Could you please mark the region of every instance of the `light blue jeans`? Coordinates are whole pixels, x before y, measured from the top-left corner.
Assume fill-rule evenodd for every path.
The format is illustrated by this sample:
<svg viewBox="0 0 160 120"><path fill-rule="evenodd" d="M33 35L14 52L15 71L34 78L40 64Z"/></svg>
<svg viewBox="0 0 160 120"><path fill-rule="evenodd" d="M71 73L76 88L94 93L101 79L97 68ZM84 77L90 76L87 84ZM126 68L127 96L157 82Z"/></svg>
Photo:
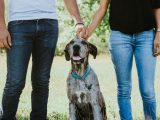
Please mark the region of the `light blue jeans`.
<svg viewBox="0 0 160 120"><path fill-rule="evenodd" d="M110 37L109 43L109 47L111 54L116 74L118 86L118 101L120 113L121 120L132 120L131 101L130 103L131 95L132 83L131 74L132 68L133 56L135 56L135 59L138 73L139 81L139 87L143 102L144 113L145 117L146 120L156 120L156 103L154 85L156 61L156 57L153 56L153 47L154 37L155 35L154 30L148 30L150 31L146 31L136 34L134 34L130 35L122 33L118 31L112 31Z"/></svg>

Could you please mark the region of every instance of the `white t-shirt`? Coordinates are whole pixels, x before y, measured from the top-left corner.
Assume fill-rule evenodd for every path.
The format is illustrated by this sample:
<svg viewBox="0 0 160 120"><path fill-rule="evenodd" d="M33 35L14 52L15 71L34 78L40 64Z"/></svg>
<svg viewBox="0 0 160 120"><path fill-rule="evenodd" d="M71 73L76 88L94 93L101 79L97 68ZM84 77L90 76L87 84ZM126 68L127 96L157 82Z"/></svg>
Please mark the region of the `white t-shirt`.
<svg viewBox="0 0 160 120"><path fill-rule="evenodd" d="M9 0L9 21L22 20L26 20L43 19L55 19L59 18L57 16L56 9L55 0Z"/></svg>

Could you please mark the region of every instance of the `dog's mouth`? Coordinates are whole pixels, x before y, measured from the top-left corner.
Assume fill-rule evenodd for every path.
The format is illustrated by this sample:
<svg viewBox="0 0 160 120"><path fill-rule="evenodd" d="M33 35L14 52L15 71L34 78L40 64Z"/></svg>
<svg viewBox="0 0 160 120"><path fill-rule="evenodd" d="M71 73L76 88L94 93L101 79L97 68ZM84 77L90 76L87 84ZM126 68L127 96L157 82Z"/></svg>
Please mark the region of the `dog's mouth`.
<svg viewBox="0 0 160 120"><path fill-rule="evenodd" d="M83 58L79 56L74 56L70 59L74 62L77 63L83 63L84 62L84 58Z"/></svg>

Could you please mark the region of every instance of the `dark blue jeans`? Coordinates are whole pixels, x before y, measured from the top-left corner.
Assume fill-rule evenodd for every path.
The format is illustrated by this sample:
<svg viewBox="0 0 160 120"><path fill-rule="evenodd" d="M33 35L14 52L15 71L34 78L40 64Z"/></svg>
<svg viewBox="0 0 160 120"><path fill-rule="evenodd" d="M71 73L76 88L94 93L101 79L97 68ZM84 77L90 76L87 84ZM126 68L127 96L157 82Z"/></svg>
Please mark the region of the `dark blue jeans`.
<svg viewBox="0 0 160 120"><path fill-rule="evenodd" d="M2 118L4 120L14 120L18 106L20 96L25 85L26 75L29 61L31 54L32 56L32 73L31 77L32 85L32 93L31 97L32 107L32 111L30 115L30 120L46 120L47 116L47 106L48 100L49 84L50 72L53 59L57 42L58 36L58 22L57 20L47 19L41 19L39 20L23 20L10 22L8 26L9 31L11 35L12 41L12 45L11 49L7 51L7 78L4 90L2 102L3 113Z"/></svg>

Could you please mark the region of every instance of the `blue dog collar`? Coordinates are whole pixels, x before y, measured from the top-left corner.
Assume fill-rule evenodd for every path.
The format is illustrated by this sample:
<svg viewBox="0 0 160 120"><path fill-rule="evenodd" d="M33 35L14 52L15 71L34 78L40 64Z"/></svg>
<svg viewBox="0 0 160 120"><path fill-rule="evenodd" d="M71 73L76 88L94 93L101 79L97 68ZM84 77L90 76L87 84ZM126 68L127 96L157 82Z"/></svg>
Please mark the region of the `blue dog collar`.
<svg viewBox="0 0 160 120"><path fill-rule="evenodd" d="M71 74L73 78L80 80L85 80L87 78L91 71L91 67L89 65L84 75L82 76L78 75L77 73L72 71Z"/></svg>

